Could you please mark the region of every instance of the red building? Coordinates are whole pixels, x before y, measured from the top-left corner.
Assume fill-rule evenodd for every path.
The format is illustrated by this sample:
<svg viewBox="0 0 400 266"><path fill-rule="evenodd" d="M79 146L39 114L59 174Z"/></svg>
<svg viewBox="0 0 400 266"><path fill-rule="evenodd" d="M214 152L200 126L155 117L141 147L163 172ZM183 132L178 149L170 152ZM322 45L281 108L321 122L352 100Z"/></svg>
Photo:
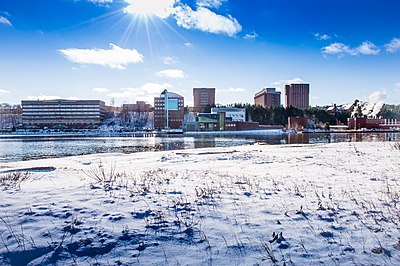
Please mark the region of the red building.
<svg viewBox="0 0 400 266"><path fill-rule="evenodd" d="M210 106L215 105L215 88L193 88L194 104L194 112L204 112L204 108L208 105Z"/></svg>
<svg viewBox="0 0 400 266"><path fill-rule="evenodd" d="M307 118L303 117L288 117L288 128L291 129L297 129L295 130L304 129L306 127L307 123Z"/></svg>
<svg viewBox="0 0 400 266"><path fill-rule="evenodd" d="M159 97L154 97L154 127L157 129L178 129L182 128L182 124L184 119L184 99L181 95L164 90Z"/></svg>
<svg viewBox="0 0 400 266"><path fill-rule="evenodd" d="M309 84L292 84L288 85L285 85L285 107L290 107L290 106L303 109L309 107L309 95L310 91Z"/></svg>
<svg viewBox="0 0 400 266"><path fill-rule="evenodd" d="M277 92L275 88L265 88L259 92L255 94L254 101L254 105L259 105L264 107L279 106L281 105L281 92Z"/></svg>
<svg viewBox="0 0 400 266"><path fill-rule="evenodd" d="M147 104L143 101L138 101L134 104L123 104L122 108L122 112L127 112L140 113L151 112L153 111L153 107L149 104Z"/></svg>
<svg viewBox="0 0 400 266"><path fill-rule="evenodd" d="M348 128L351 130L356 130L364 128L367 129L377 129L381 128L382 127L380 126L385 124L385 119L365 118L348 118Z"/></svg>

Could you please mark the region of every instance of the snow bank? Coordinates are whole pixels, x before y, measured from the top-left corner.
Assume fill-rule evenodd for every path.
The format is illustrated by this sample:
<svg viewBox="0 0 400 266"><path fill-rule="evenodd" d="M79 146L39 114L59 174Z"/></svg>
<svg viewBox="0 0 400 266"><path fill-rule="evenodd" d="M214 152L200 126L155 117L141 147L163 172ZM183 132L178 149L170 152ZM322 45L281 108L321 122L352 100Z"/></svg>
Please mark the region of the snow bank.
<svg viewBox="0 0 400 266"><path fill-rule="evenodd" d="M135 265L272 265L313 265L317 264L340 265L400 265L399 223L400 185L398 160L400 152L389 143L371 143L363 142L308 145L293 145L277 146L261 145L149 153L93 155L0 164L0 265Z"/></svg>

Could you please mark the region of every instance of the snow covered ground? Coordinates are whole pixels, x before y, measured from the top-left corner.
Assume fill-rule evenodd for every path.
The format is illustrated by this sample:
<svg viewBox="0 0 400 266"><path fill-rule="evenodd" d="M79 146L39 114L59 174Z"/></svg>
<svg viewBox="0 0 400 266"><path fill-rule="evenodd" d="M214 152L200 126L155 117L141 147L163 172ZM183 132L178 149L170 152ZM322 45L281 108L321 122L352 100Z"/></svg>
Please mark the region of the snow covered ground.
<svg viewBox="0 0 400 266"><path fill-rule="evenodd" d="M364 142L306 145L284 145L278 146L258 145L149 153L91 155L0 164L0 265L243 265L400 265L400 167L399 163L400 151L388 142Z"/></svg>

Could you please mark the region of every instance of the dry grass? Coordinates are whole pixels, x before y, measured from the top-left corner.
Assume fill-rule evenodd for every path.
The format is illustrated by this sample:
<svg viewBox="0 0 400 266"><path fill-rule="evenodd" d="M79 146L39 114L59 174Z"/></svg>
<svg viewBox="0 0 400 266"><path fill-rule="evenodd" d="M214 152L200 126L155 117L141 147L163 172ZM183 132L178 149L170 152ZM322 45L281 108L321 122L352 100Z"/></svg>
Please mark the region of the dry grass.
<svg viewBox="0 0 400 266"><path fill-rule="evenodd" d="M391 145L392 147L392 149L399 150L400 150L400 142L397 142Z"/></svg>
<svg viewBox="0 0 400 266"><path fill-rule="evenodd" d="M123 186L127 187L126 186L126 181L124 185L124 181L126 176L124 173L117 172L115 164L111 164L111 165L108 170L103 164L102 164L101 160L98 165L91 167L89 171L84 171L85 174L94 181L94 182L93 186L97 185L102 187L105 191L114 190Z"/></svg>
<svg viewBox="0 0 400 266"><path fill-rule="evenodd" d="M27 172L11 172L9 173L0 175L0 186L10 187L17 188L19 189L22 182L28 179L29 173Z"/></svg>

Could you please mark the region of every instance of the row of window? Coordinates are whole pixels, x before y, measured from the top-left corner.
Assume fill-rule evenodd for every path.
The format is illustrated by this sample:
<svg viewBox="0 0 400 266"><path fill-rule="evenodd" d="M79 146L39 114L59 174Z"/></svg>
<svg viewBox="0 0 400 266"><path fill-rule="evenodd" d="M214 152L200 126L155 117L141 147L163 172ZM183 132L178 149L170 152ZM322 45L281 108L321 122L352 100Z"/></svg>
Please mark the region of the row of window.
<svg viewBox="0 0 400 266"><path fill-rule="evenodd" d="M78 108L80 109L74 108L25 108L24 107L23 112L48 112L55 111L53 112L70 111L79 112L94 111L98 112L102 111L101 109L97 108Z"/></svg>
<svg viewBox="0 0 400 266"><path fill-rule="evenodd" d="M55 115L68 115L66 116L73 115L79 115L83 116L90 115L102 115L98 112L24 112L23 115L26 116L41 116L46 115L50 116Z"/></svg>
<svg viewBox="0 0 400 266"><path fill-rule="evenodd" d="M63 104L59 105L57 104L53 104L45 105L40 104L36 105L23 105L21 106L25 109L26 108L101 108L104 106L94 105L69 105Z"/></svg>
<svg viewBox="0 0 400 266"><path fill-rule="evenodd" d="M27 116L29 117L23 116L23 120L36 120L51 119L55 120L60 119L66 120L73 119L87 120L88 119L102 119L98 116L90 116L92 117L84 116L86 117L78 116L69 116L65 117L61 116Z"/></svg>
<svg viewBox="0 0 400 266"><path fill-rule="evenodd" d="M23 124L28 125L32 125L49 124L99 124L100 122L95 120L91 121L92 120L84 120L86 121L78 120L61 121L47 120L48 121L44 120L43 121L31 122L25 122L24 120Z"/></svg>
<svg viewBox="0 0 400 266"><path fill-rule="evenodd" d="M183 119L170 119L167 121L172 122L183 122ZM159 122L164 122L164 120L162 119L157 119L154 121Z"/></svg>

